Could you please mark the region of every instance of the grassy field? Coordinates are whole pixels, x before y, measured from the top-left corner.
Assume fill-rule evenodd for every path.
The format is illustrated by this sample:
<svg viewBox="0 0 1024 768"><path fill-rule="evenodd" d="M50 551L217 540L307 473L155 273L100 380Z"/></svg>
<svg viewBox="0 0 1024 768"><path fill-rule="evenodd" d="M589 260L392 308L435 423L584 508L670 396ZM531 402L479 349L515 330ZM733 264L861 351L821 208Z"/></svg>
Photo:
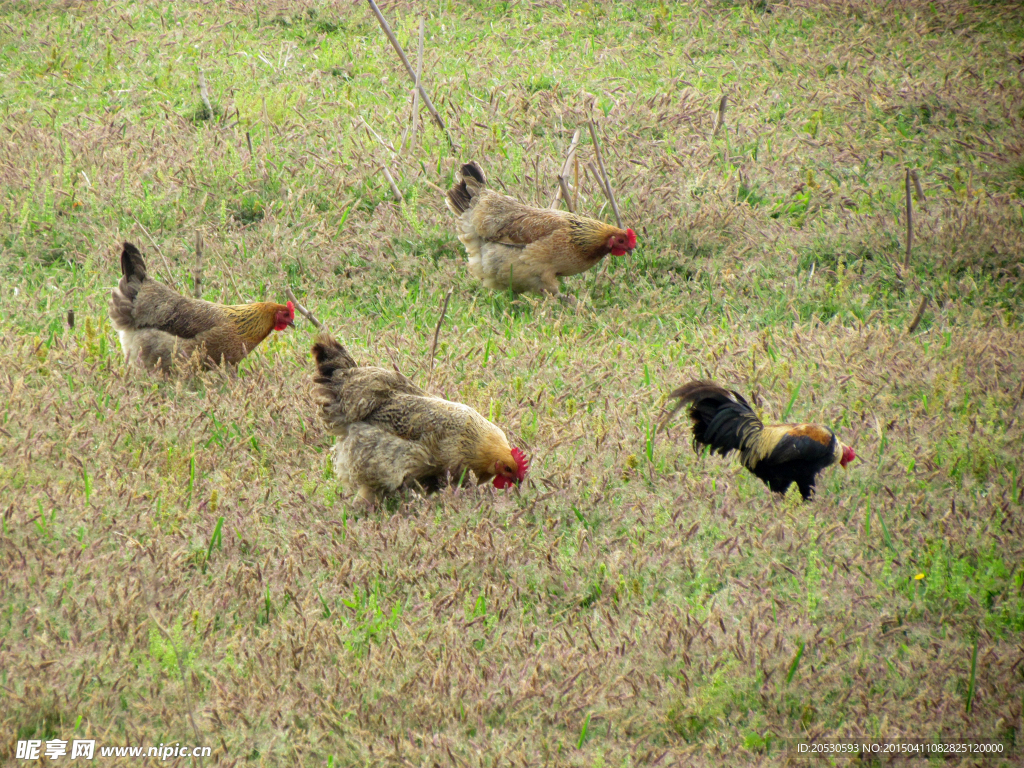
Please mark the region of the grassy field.
<svg viewBox="0 0 1024 768"><path fill-rule="evenodd" d="M977 764L1013 765L1024 749L1024 326L1024 22L1015 3L913 2L394 2L383 9L414 61L419 20L425 19L424 83L458 144L453 150L426 113L409 147L410 81L363 2L157 3L0 3L0 394L0 762L14 763L17 739L96 738L99 745L207 744L217 765L590 766L785 764L801 740L999 738L1015 756ZM531 455L532 472L518 493L483 487L398 499L370 513L331 477L330 444L311 402L311 324L271 337L230 376L173 381L126 368L106 312L122 240L138 243L158 279L190 292L197 230L204 237L203 296L218 301L281 300L288 285L363 362L396 367L433 391L477 407ZM563 285L580 305L488 292L471 279L441 194L461 160L478 159L497 187L547 206L573 132L593 117L624 221L638 232L641 247ZM858 451L858 462L823 474L815 501L776 497L734 461L694 454L682 420L655 436L667 391L704 375L747 393L766 418L825 422ZM908 168L921 180L907 270L904 178ZM596 182L581 175L579 208L612 221ZM454 290L431 373L431 340L447 290ZM399 205L379 168L387 163L405 200ZM721 94L729 96L724 128L713 134ZM213 115L199 99L198 74L206 76ZM584 128L580 168L594 155Z"/></svg>

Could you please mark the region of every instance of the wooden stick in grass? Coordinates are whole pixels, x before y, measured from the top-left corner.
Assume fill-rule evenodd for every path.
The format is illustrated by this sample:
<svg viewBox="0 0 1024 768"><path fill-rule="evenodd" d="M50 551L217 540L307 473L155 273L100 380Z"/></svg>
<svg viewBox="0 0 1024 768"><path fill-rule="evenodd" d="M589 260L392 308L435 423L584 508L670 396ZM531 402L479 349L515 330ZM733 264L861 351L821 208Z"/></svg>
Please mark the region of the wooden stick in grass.
<svg viewBox="0 0 1024 768"><path fill-rule="evenodd" d="M570 213L575 213L571 198L571 194L564 177L560 175L558 178L559 186L555 199L550 207L554 209L558 207L559 199L564 200L566 207Z"/></svg>
<svg viewBox="0 0 1024 768"><path fill-rule="evenodd" d="M210 98L204 73L200 68L198 75L198 83L201 99L207 112L207 119L212 121L214 117L214 113Z"/></svg>
<svg viewBox="0 0 1024 768"><path fill-rule="evenodd" d="M567 152L565 160L558 176L559 187L554 199L549 207L553 209L558 207L558 203L560 199L565 201L566 206L570 213L575 212L568 185L566 176L576 156L576 151L581 135L581 129L577 128L574 134Z"/></svg>
<svg viewBox="0 0 1024 768"><path fill-rule="evenodd" d="M387 180L396 199L400 204L404 202L404 198L395 181L386 163L382 163L382 170Z"/></svg>
<svg viewBox="0 0 1024 768"><path fill-rule="evenodd" d="M418 119L418 108L419 92L421 80L423 59L425 25L424 21L421 17L419 28L418 56L416 74L415 85L413 91L413 96L411 122L411 131L408 145L408 149L412 149L415 143Z"/></svg>
<svg viewBox="0 0 1024 768"><path fill-rule="evenodd" d="M430 355L430 376L432 376L433 365L439 338L439 334L448 308L453 289L449 289L445 297L444 301L435 330L432 343Z"/></svg>
<svg viewBox="0 0 1024 768"><path fill-rule="evenodd" d="M404 199L386 162L382 163L382 170L398 203L403 203ZM364 118L360 116L360 120L368 133L374 137L393 157L397 157L395 150L378 134L374 131Z"/></svg>
<svg viewBox="0 0 1024 768"><path fill-rule="evenodd" d="M573 194L572 209L574 210L578 207L578 203L580 192L579 175L579 157L577 154L574 158L574 173Z"/></svg>
<svg viewBox="0 0 1024 768"><path fill-rule="evenodd" d="M195 237L195 247L196 255L195 266L193 270L193 293L195 298L199 299L202 295L203 261L203 251L204 243L202 233L197 229Z"/></svg>
<svg viewBox="0 0 1024 768"><path fill-rule="evenodd" d="M601 173L595 165L593 161L586 163L585 169L587 169L607 199L611 199L607 188L604 183Z"/></svg>
<svg viewBox="0 0 1024 768"><path fill-rule="evenodd" d="M561 169L560 174L561 177L565 177L569 170L570 166L575 158L576 149L579 143L581 136L581 129L577 128L575 131L566 155L566 159Z"/></svg>
<svg viewBox="0 0 1024 768"><path fill-rule="evenodd" d="M415 84L425 105L437 124L444 132L450 147L454 147L454 143L444 121L437 111L421 83L420 83L403 49L374 0L367 0L382 29L393 47L397 52L409 75Z"/></svg>
<svg viewBox="0 0 1024 768"><path fill-rule="evenodd" d="M905 173L906 220L907 228L905 256L903 266L904 272L908 271L910 259L913 239L912 214L911 183L911 173L909 167Z"/></svg>
<svg viewBox="0 0 1024 768"><path fill-rule="evenodd" d="M712 138L718 137L717 136L724 125L728 99L727 95L723 94L719 104L716 122Z"/></svg>
<svg viewBox="0 0 1024 768"><path fill-rule="evenodd" d="M586 171L588 171L606 198L608 194L601 175L594 162L590 161L584 166Z"/></svg>
<svg viewBox="0 0 1024 768"><path fill-rule="evenodd" d="M594 123L591 119L589 123L589 127L593 142L596 156L603 180L605 193L610 202L616 219L617 225L621 230L622 222L618 207L608 178L598 140Z"/></svg>
<svg viewBox="0 0 1024 768"><path fill-rule="evenodd" d="M324 328L323 324L319 321L311 311L306 308L296 299L290 286L286 286L286 296L288 300L292 302L295 310L301 314L319 330Z"/></svg>
<svg viewBox="0 0 1024 768"><path fill-rule="evenodd" d="M911 170L911 179L914 185L917 200L922 204L922 207L926 209L926 200L919 177L916 170Z"/></svg>
<svg viewBox="0 0 1024 768"><path fill-rule="evenodd" d="M368 133L383 147L391 153L392 157L397 157L397 152L385 139L376 132L361 115L359 119Z"/></svg>
<svg viewBox="0 0 1024 768"><path fill-rule="evenodd" d="M906 331L907 335L911 334L915 331L922 319L926 308L929 302L929 298L927 296L923 296L916 314Z"/></svg>

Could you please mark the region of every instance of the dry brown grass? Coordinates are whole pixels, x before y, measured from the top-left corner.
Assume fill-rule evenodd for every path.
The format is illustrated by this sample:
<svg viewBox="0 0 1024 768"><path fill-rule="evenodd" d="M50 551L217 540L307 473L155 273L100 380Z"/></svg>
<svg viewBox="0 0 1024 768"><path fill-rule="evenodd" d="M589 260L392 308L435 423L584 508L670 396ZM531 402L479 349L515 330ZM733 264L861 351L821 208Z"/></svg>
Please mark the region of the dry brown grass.
<svg viewBox="0 0 1024 768"><path fill-rule="evenodd" d="M408 82L365 7L344 2L245 6L78 4L58 14L9 3L4 18L0 223L0 393L0 759L12 761L16 739L91 737L103 744L193 743L189 709L217 765L782 765L789 744L808 739L999 738L1020 752L1024 698L1024 610L1022 272L1020 21L1010 6L956 2L894 5L863 1L840 4L615 4L391 4L383 9L406 45L427 15L424 81L462 149L455 157L429 122L418 131L420 146L395 158L360 127L360 117L395 145L408 121ZM204 297L229 302L296 295L364 361L390 365L493 418L532 456L531 476L518 493L476 488L400 499L369 515L329 476L329 444L311 404L310 325L268 339L234 377L215 374L180 383L125 369L105 314L120 239L137 241L161 279L190 291L195 231L204 233ZM640 233L641 249L564 285L584 308L486 293L469 279L440 194L460 160L475 158L514 195L547 206L573 130L598 119L604 157L625 223ZM830 423L862 460L824 475L812 504L775 497L734 462L694 455L680 423L650 442L667 391L699 374L741 389L765 413ZM911 272L901 276L904 167L918 168L927 200L916 208ZM202 66L218 120L197 120L196 70ZM582 211L611 218L596 183L583 180ZM438 307L454 286L431 374L430 361ZM407 203L399 207L378 168L387 160ZM711 140L721 92L730 93L725 128ZM933 299L914 335L904 333L925 293Z"/></svg>

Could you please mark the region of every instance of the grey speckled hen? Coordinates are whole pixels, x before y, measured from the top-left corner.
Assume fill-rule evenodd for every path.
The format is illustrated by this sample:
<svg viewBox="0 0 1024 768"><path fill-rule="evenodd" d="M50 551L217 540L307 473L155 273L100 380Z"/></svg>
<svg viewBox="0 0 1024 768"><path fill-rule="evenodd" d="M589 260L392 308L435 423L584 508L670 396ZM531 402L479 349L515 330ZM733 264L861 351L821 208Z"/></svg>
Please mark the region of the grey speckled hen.
<svg viewBox="0 0 1024 768"><path fill-rule="evenodd" d="M480 483L491 479L499 489L523 480L529 463L520 450L510 448L505 433L468 406L427 394L402 374L377 367L358 366L345 348L329 335L321 334L312 348L317 367L315 398L327 429L339 438L334 448L334 470L344 486L357 489L360 496L370 502L414 484L433 491L449 475L457 481L472 472Z"/></svg>

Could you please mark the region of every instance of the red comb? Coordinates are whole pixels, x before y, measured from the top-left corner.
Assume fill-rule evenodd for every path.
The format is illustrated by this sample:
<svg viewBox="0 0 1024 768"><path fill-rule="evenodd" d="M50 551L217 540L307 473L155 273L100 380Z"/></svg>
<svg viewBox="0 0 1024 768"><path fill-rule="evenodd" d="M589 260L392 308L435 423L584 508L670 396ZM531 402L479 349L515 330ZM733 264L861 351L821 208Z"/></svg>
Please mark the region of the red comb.
<svg viewBox="0 0 1024 768"><path fill-rule="evenodd" d="M511 451L512 456L516 463L517 467L515 480L511 479L505 475L501 474L496 475L493 480L493 485L499 489L504 489L520 482L525 478L529 465L529 461L524 453L519 448L513 448Z"/></svg>
<svg viewBox="0 0 1024 768"><path fill-rule="evenodd" d="M289 300L286 305L289 312L290 319L294 320L294 314L295 314L293 302Z"/></svg>
<svg viewBox="0 0 1024 768"><path fill-rule="evenodd" d="M632 249L636 247L637 239L635 232L630 228L626 230L628 248Z"/></svg>
<svg viewBox="0 0 1024 768"><path fill-rule="evenodd" d="M519 448L514 448L510 451L517 464L517 477L520 482L524 479L529 467L529 461L525 454Z"/></svg>

